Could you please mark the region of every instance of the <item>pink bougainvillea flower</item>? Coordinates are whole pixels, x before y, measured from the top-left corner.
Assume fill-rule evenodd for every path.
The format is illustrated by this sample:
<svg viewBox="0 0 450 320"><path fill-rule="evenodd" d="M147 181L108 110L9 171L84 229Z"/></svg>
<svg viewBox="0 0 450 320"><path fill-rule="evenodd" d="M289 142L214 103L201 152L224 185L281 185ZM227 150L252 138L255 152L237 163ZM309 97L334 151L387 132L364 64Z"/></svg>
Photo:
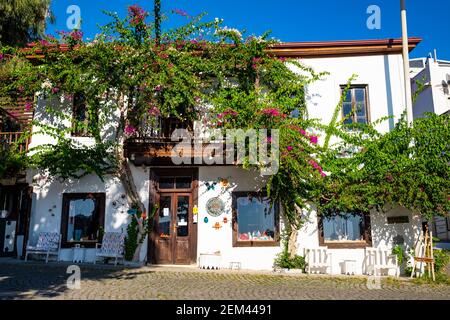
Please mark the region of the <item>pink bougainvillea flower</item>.
<svg viewBox="0 0 450 320"><path fill-rule="evenodd" d="M25 103L25 111L27 111L27 112L31 110L33 106L33 105L32 103L28 101L28 102Z"/></svg>
<svg viewBox="0 0 450 320"><path fill-rule="evenodd" d="M268 115L276 117L276 116L280 116L280 113L278 109L274 108L270 108L262 110L262 113Z"/></svg>
<svg viewBox="0 0 450 320"><path fill-rule="evenodd" d="M51 92L54 94L56 94L61 90L57 87L55 87L51 89Z"/></svg>
<svg viewBox="0 0 450 320"><path fill-rule="evenodd" d="M293 149L293 147L292 146L288 146L287 149L288 151L292 151Z"/></svg>
<svg viewBox="0 0 450 320"><path fill-rule="evenodd" d="M132 26L136 26L140 24L145 20L146 12L143 8L137 5L133 5L128 7L128 14L130 18L130 23Z"/></svg>
<svg viewBox="0 0 450 320"><path fill-rule="evenodd" d="M158 107L154 106L153 106L149 109L148 113L153 116L157 116L161 115L161 113Z"/></svg>
<svg viewBox="0 0 450 320"><path fill-rule="evenodd" d="M236 111L232 110L228 110L226 111L225 111L217 115L218 118L221 119L227 116L230 116L235 117L239 114Z"/></svg>
<svg viewBox="0 0 450 320"><path fill-rule="evenodd" d="M272 138L271 137L267 137L266 139L267 143L272 143Z"/></svg>
<svg viewBox="0 0 450 320"><path fill-rule="evenodd" d="M327 175L323 172L321 172L321 176L323 177L327 177Z"/></svg>
<svg viewBox="0 0 450 320"><path fill-rule="evenodd" d="M313 144L317 144L318 142L318 137L316 136L310 136L310 142Z"/></svg>
<svg viewBox="0 0 450 320"><path fill-rule="evenodd" d="M286 57L279 57L279 59L281 62L285 62L287 60Z"/></svg>
<svg viewBox="0 0 450 320"><path fill-rule="evenodd" d="M39 40L39 43L43 46L45 47L50 45L50 42L44 39L40 39L42 40Z"/></svg>
<svg viewBox="0 0 450 320"><path fill-rule="evenodd" d="M158 85L153 89L158 92L162 91L162 85Z"/></svg>
<svg viewBox="0 0 450 320"><path fill-rule="evenodd" d="M188 17L189 16L187 12L181 9L175 9L174 8L173 13L180 15L184 17Z"/></svg>
<svg viewBox="0 0 450 320"><path fill-rule="evenodd" d="M126 125L125 129L124 130L125 134L128 135L132 135L136 133L136 128L135 128L131 125Z"/></svg>
<svg viewBox="0 0 450 320"><path fill-rule="evenodd" d="M4 56L3 54L0 54L0 61L3 60Z"/></svg>

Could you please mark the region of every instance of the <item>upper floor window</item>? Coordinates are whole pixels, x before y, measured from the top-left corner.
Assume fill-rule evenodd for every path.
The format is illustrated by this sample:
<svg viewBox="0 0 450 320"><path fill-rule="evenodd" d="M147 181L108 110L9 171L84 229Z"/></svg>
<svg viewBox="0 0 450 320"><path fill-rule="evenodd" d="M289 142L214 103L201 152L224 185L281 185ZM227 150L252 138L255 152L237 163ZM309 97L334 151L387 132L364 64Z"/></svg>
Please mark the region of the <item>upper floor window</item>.
<svg viewBox="0 0 450 320"><path fill-rule="evenodd" d="M81 93L74 94L72 110L72 133L71 131L72 136L80 137L84 137L89 136L88 128L89 122L89 115L85 96Z"/></svg>
<svg viewBox="0 0 450 320"><path fill-rule="evenodd" d="M364 124L368 124L370 120L369 118L368 93L368 89L367 85L358 85L356 86L351 86L346 95L343 104L343 118L345 124L353 124L357 123ZM346 86L341 86L342 93L344 91Z"/></svg>

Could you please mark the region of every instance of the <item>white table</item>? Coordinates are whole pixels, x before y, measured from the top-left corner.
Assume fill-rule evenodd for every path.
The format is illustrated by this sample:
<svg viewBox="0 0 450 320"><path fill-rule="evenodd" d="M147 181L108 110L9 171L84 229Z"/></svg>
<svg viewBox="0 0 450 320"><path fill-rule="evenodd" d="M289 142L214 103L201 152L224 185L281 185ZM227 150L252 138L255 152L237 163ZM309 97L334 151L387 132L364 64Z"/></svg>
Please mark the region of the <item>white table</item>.
<svg viewBox="0 0 450 320"><path fill-rule="evenodd" d="M344 274L351 275L355 275L356 273L356 260L344 260L343 262Z"/></svg>
<svg viewBox="0 0 450 320"><path fill-rule="evenodd" d="M72 248L73 252L73 263L83 263L85 258L85 248L80 246L81 245L76 245L76 246Z"/></svg>
<svg viewBox="0 0 450 320"><path fill-rule="evenodd" d="M199 268L204 269L217 270L221 269L221 258L222 258L220 254L214 254L206 253L204 254L200 254L199 261Z"/></svg>

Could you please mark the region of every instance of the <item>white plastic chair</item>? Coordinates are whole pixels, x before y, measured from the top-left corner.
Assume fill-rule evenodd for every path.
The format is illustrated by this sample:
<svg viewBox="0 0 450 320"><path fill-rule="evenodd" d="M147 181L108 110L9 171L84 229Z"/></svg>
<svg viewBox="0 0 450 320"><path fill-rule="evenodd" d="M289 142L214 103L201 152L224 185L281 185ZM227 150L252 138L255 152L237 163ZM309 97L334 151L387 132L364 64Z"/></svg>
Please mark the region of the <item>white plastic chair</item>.
<svg viewBox="0 0 450 320"><path fill-rule="evenodd" d="M304 251L305 256L305 260L307 264L307 270L308 274L311 274L312 269L320 269L324 270L324 273L332 274L332 256L327 247L316 247L312 248L305 248Z"/></svg>
<svg viewBox="0 0 450 320"><path fill-rule="evenodd" d="M124 248L125 234L116 232L108 232L104 234L101 245L100 243L96 243L96 249L94 261L94 264L96 264L98 258L115 258L115 265L117 265L119 258L124 259Z"/></svg>
<svg viewBox="0 0 450 320"><path fill-rule="evenodd" d="M59 258L61 246L61 235L58 233L44 232L40 232L36 246L30 246L28 242L26 249L25 260L27 262L29 254L42 255L46 255L46 262L48 264L49 256L53 255L57 256L57 261L59 261Z"/></svg>
<svg viewBox="0 0 450 320"><path fill-rule="evenodd" d="M391 253L391 250L384 248L365 248L365 259L366 273L370 275L376 275L374 276L382 275L382 270L386 270L395 269L395 276L399 277L400 273L397 256Z"/></svg>

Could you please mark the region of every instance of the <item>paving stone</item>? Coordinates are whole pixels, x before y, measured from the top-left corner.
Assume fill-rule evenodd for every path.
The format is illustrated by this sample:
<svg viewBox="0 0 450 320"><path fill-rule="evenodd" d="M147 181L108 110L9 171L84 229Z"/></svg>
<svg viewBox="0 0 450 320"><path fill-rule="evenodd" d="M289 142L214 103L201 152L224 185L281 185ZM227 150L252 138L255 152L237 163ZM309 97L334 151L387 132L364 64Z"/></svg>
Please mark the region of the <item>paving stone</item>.
<svg viewBox="0 0 450 320"><path fill-rule="evenodd" d="M275 274L268 272L222 271L207 271L190 268L146 267L135 269L125 269L120 267L81 265L81 289L77 290L69 289L66 284L67 278L71 275L66 273L68 264L48 264L32 262L30 263L0 263L0 299L65 299L114 300L137 299L164 300L168 299L183 300L208 300L212 299L229 300L261 299L265 300L296 299L300 300L309 299L325 300L348 299L381 299L385 300L420 299L431 299L450 300L450 286L440 285L417 285L407 280L393 280L383 279L380 290L368 289L366 277L340 277Z"/></svg>

